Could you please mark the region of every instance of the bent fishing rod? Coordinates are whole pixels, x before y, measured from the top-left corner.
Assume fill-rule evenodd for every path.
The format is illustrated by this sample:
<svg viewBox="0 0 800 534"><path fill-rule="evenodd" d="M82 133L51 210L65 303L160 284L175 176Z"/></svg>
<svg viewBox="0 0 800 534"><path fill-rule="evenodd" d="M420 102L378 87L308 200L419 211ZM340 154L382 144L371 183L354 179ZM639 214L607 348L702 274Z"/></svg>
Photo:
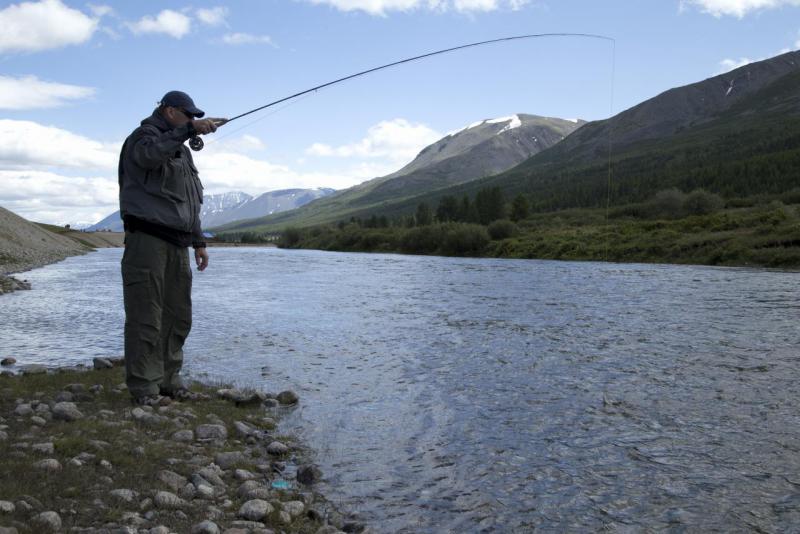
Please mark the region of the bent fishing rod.
<svg viewBox="0 0 800 534"><path fill-rule="evenodd" d="M554 37L584 38L605 40L614 43L615 39L603 35L582 33L546 33L542 34L531 34L506 37L471 43L427 53L375 67L340 78L299 92L282 98L227 119L215 119L215 125L219 127L246 116L307 94L362 76L384 69L463 49L482 46L502 42L526 39ZM189 145L192 150L197 151L202 150L204 142L198 135L190 140Z"/></svg>

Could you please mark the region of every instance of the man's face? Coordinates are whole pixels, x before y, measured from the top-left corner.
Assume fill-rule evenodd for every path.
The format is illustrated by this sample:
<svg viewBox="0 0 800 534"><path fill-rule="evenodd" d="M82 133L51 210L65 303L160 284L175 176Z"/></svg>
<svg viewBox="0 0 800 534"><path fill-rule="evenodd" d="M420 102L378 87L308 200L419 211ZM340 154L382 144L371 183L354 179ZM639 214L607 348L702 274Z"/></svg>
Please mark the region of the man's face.
<svg viewBox="0 0 800 534"><path fill-rule="evenodd" d="M183 125L193 120L193 117L187 112L181 108L168 106L164 110L164 117L171 126L178 127Z"/></svg>

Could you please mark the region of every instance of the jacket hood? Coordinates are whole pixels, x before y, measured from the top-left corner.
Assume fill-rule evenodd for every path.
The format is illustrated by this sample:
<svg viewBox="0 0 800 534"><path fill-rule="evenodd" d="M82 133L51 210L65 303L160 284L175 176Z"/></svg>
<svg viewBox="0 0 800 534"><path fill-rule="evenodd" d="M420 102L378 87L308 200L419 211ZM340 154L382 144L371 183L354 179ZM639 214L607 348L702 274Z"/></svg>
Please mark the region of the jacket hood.
<svg viewBox="0 0 800 534"><path fill-rule="evenodd" d="M156 108L150 116L141 121L141 126L147 125L151 125L157 127L161 131L167 131L173 128L169 124L158 111Z"/></svg>

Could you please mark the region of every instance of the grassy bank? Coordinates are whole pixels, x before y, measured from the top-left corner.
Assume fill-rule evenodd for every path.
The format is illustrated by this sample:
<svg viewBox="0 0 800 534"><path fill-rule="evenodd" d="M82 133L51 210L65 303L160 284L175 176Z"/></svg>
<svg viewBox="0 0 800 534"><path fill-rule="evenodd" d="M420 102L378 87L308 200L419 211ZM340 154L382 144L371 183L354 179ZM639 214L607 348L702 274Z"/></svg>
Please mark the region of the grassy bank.
<svg viewBox="0 0 800 534"><path fill-rule="evenodd" d="M0 527L15 528L20 532L68 531L73 528L105 528L115 532L216 532L199 528L201 521L214 522L219 531L240 527L242 532L284 532L301 533L334 532L339 529L324 525L324 516L332 513L318 494L298 480L311 484L320 474L311 466L302 465L303 452L289 439L275 434L276 399L196 384L191 389L209 395L209 400L177 403L155 409L133 407L125 387L121 367L104 370L69 370L36 374L0 375Z"/></svg>
<svg viewBox="0 0 800 534"><path fill-rule="evenodd" d="M514 223L510 221L496 221L488 225L464 223L437 223L420 226L390 225L376 228L354 222L344 224L285 230L281 242L282 247L365 252L392 252L462 256L665 263L799 268L800 264L800 204L773 200L764 202L739 202L703 215L656 214L651 205L639 204L612 208L608 214L605 209L578 209L531 215Z"/></svg>

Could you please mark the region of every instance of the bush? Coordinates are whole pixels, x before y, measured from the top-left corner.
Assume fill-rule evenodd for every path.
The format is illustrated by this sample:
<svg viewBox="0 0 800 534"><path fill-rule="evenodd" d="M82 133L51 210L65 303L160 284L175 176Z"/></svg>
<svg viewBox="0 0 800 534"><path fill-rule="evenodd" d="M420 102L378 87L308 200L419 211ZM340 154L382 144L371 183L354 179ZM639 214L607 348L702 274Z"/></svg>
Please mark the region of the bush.
<svg viewBox="0 0 800 534"><path fill-rule="evenodd" d="M289 227L284 230L280 237L278 242L278 246L282 248L290 248L294 247L298 245L302 239L302 233L300 229L292 227Z"/></svg>
<svg viewBox="0 0 800 534"><path fill-rule="evenodd" d="M502 240L516 235L518 231L517 225L506 219L502 219L492 222L488 227L488 233L492 240Z"/></svg>
<svg viewBox="0 0 800 534"><path fill-rule="evenodd" d="M401 240L400 245L403 252L428 254L433 253L438 249L442 240L441 235L441 227L429 225L415 228L408 230Z"/></svg>
<svg viewBox="0 0 800 534"><path fill-rule="evenodd" d="M676 189L671 189L658 192L649 202L647 202L642 214L648 218L659 218L674 219L681 218L684 214L684 206L687 195Z"/></svg>
<svg viewBox="0 0 800 534"><path fill-rule="evenodd" d="M461 223L463 224L451 224L444 227L443 235L440 250L443 254L452 255L475 255L479 254L483 251L490 241L486 228L480 225Z"/></svg>
<svg viewBox="0 0 800 534"><path fill-rule="evenodd" d="M684 208L685 212L691 215L704 215L716 212L724 207L724 201L720 196L698 188L687 195L684 201Z"/></svg>

